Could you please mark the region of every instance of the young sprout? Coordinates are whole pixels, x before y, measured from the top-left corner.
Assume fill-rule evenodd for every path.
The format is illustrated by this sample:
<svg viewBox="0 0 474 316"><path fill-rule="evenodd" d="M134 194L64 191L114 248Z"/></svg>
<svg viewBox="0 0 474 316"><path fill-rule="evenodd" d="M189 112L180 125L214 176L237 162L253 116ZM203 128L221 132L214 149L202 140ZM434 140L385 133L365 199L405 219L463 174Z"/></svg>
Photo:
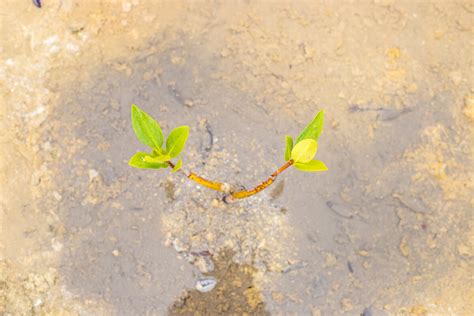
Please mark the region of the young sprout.
<svg viewBox="0 0 474 316"><path fill-rule="evenodd" d="M322 131L322 127L324 118L324 112L320 111L314 118L310 124L305 128L297 138L293 147L293 140L291 136L286 135L286 147L284 155L285 163L266 180L251 189L244 189L230 192L227 184L206 179L190 171L185 171L181 169L182 165L182 160L180 157L176 163L171 162L173 158L178 158L185 146L189 133L189 126L181 126L172 130L168 136L165 143L163 133L158 123L150 116L145 112L133 104L131 109L132 119L132 125L138 139L145 145L151 148L151 153L141 152L137 152L129 161L130 166L138 168L152 169L171 168L172 172L180 171L188 178L205 187L218 191L226 192L222 200L228 203L251 196L261 191L273 183L276 179L278 175L291 166L301 171L310 172L324 171L329 169L322 161L313 159L316 155L318 144L318 139Z"/></svg>

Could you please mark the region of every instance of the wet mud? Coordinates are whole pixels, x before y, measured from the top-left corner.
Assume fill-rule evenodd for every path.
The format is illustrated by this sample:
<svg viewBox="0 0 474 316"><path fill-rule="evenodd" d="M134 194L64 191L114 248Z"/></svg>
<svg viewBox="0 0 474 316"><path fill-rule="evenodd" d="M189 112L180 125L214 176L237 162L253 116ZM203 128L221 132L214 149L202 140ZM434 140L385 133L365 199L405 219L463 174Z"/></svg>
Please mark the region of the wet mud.
<svg viewBox="0 0 474 316"><path fill-rule="evenodd" d="M473 184L474 96L472 51L473 7L469 2L437 3L411 3L384 1L371 4L163 2L145 1L85 2L43 0L41 9L27 1L17 5L11 0L0 4L2 26L0 44L0 126L4 132L0 137L0 314L212 315L219 314L280 315L407 315L468 314L473 308ZM284 135L296 135L316 112L324 108L326 119L317 154L330 168L326 173L308 174L289 168L270 188L253 197L234 204L223 204L221 195L165 171L131 169L126 163L133 153L144 149L134 136L130 120L130 105L136 103L159 121L165 133L177 125L190 125L191 132L183 158L186 167L204 176L239 186L251 187L265 179L283 163Z"/></svg>

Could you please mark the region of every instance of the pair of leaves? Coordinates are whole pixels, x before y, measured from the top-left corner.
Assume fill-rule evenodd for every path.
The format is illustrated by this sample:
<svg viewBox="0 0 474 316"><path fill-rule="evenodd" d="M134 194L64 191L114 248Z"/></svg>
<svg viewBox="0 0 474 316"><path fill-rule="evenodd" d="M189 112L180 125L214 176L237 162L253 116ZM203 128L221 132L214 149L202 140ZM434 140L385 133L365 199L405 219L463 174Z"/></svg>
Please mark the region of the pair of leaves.
<svg viewBox="0 0 474 316"><path fill-rule="evenodd" d="M159 162L162 160L154 157L147 153L143 152L136 152L129 161L129 165L137 168L148 169L156 169L167 168L169 165L165 162ZM176 172L181 168L182 164L182 159L179 159L175 166L173 167L172 172Z"/></svg>
<svg viewBox="0 0 474 316"><path fill-rule="evenodd" d="M323 171L328 170L327 166L323 162L319 160L313 160L314 156L315 156L317 151L318 143L312 139L304 139L295 145L291 152L290 158L295 162L295 168L302 171L311 172Z"/></svg>
<svg viewBox="0 0 474 316"><path fill-rule="evenodd" d="M312 160L316 154L318 145L317 141L322 131L322 127L324 118L324 112L320 111L314 118L310 124L306 127L296 140L295 146L293 148L293 138L287 134L286 139L285 160L293 160L297 169L303 171L312 172L328 170L327 166L322 161L316 160Z"/></svg>
<svg viewBox="0 0 474 316"><path fill-rule="evenodd" d="M129 162L129 165L137 168L150 169L157 169L166 168L169 166L165 163L161 163L150 161L146 158L151 158L153 157L149 154L144 152L136 152L132 157Z"/></svg>
<svg viewBox="0 0 474 316"><path fill-rule="evenodd" d="M301 133L296 140L295 145L305 139L311 139L317 142L322 130L323 123L324 119L324 111L320 111L313 119L311 123L307 125ZM286 141L285 160L290 160L291 154L293 147L293 141L292 136L286 135Z"/></svg>
<svg viewBox="0 0 474 316"><path fill-rule="evenodd" d="M137 137L144 145L149 146L152 150L152 154L140 152L136 153L130 160L129 165L139 168L147 168L156 169L163 168L168 166L167 162L174 158L178 157L184 148L187 139L189 135L189 126L181 126L173 129L166 140L165 148L163 148L164 142L164 136L158 123L149 115L137 106L133 104L131 109L132 123L133 128ZM181 158L172 170L175 172L181 167L182 163Z"/></svg>

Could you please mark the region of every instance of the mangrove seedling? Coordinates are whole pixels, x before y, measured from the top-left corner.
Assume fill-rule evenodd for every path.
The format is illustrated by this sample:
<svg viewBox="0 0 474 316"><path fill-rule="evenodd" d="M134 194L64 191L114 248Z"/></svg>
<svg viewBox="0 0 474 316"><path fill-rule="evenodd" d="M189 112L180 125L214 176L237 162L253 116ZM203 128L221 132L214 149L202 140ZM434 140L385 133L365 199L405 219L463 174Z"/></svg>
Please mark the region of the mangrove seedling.
<svg viewBox="0 0 474 316"><path fill-rule="evenodd" d="M182 172L186 177L202 186L225 193L223 200L228 203L251 196L263 190L272 184L276 180L277 176L289 167L293 166L298 170L306 172L315 172L328 170L327 166L320 160L314 160L318 146L318 139L322 131L324 116L324 112L320 111L298 136L294 142L292 136L286 135L286 146L284 154L285 163L265 180L256 186L250 189L244 189L234 190L226 183L206 179L191 171L182 169L182 159L179 157L185 146L189 133L189 126L180 126L173 129L166 139L166 141L160 126L151 116L137 106L133 104L131 108L132 125L135 133L139 141L150 148L151 152L138 152L133 155L129 161L129 165L136 168L155 169L170 168L172 172ZM173 159L177 159L173 163Z"/></svg>

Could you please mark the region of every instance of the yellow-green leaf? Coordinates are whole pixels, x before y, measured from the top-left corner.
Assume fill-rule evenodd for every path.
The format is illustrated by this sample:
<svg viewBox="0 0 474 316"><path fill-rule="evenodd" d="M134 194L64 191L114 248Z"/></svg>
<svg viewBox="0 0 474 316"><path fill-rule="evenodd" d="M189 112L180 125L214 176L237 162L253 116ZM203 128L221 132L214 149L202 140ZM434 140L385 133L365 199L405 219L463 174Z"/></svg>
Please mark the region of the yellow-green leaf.
<svg viewBox="0 0 474 316"><path fill-rule="evenodd" d="M166 150L170 156L174 158L178 156L180 154L184 147L189 134L189 127L187 126L181 126L172 130L167 139L166 144Z"/></svg>
<svg viewBox="0 0 474 316"><path fill-rule="evenodd" d="M328 168L322 161L316 160L312 160L306 163L295 163L295 168L301 171L309 172L313 172L324 171L328 170Z"/></svg>
<svg viewBox="0 0 474 316"><path fill-rule="evenodd" d="M293 150L293 140L291 136L287 135L285 136L286 142L286 146L284 158L286 162L287 161L290 159L292 148Z"/></svg>
<svg viewBox="0 0 474 316"><path fill-rule="evenodd" d="M162 146L164 139L162 131L158 123L150 116L139 108L133 103L131 109L132 125L134 130L137 137L143 144L148 146L152 148L159 148Z"/></svg>
<svg viewBox="0 0 474 316"><path fill-rule="evenodd" d="M145 156L144 159L145 162L156 163L164 163L170 160L171 159L170 155L164 154L163 155L151 156Z"/></svg>
<svg viewBox="0 0 474 316"><path fill-rule="evenodd" d="M165 149L161 148L154 148L152 152L151 156L154 157L162 155L166 155L167 153Z"/></svg>
<svg viewBox="0 0 474 316"><path fill-rule="evenodd" d="M291 155L291 160L292 158L295 162L304 163L311 161L315 155L317 150L317 143L315 140L311 139L304 139L296 144L292 150Z"/></svg>
<svg viewBox="0 0 474 316"><path fill-rule="evenodd" d="M178 171L181 168L182 164L182 159L179 159L178 161L172 170L173 173Z"/></svg>
<svg viewBox="0 0 474 316"><path fill-rule="evenodd" d="M168 164L162 163L158 163L146 162L145 159L147 157L151 157L148 153L142 152L136 152L138 153L134 154L129 161L129 165L133 167L147 169L155 169L166 168Z"/></svg>
<svg viewBox="0 0 474 316"><path fill-rule="evenodd" d="M320 133L321 135L324 118L324 111L320 111L314 118L310 124L308 124L301 134L300 134L296 140L296 144L297 143L304 139L312 139L316 141L318 141L318 140Z"/></svg>

